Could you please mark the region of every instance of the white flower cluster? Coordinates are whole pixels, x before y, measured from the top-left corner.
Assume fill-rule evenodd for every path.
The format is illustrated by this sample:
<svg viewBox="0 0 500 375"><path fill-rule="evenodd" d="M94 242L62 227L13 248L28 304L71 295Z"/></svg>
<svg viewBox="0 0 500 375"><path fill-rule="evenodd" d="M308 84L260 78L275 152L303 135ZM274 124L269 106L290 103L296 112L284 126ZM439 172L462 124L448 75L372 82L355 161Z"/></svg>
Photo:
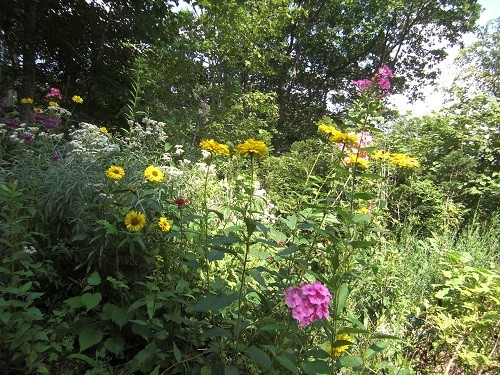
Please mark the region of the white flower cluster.
<svg viewBox="0 0 500 375"><path fill-rule="evenodd" d="M119 146L111 141L112 138L105 134L95 125L87 123L80 123L77 128L70 133L70 137L71 141L69 142L70 150L67 156L77 156L86 160L95 160L95 157L101 155L105 155L112 152L120 151Z"/></svg>
<svg viewBox="0 0 500 375"><path fill-rule="evenodd" d="M142 124L135 122L129 121L130 130L129 134L127 147L132 150L139 150L144 151L145 145L149 150L154 150L163 147L164 144L168 137L165 131L165 123L146 118L142 119Z"/></svg>
<svg viewBox="0 0 500 375"><path fill-rule="evenodd" d="M64 119L68 118L72 116L71 112L61 107L51 106L49 106L46 112L52 117L59 119Z"/></svg>

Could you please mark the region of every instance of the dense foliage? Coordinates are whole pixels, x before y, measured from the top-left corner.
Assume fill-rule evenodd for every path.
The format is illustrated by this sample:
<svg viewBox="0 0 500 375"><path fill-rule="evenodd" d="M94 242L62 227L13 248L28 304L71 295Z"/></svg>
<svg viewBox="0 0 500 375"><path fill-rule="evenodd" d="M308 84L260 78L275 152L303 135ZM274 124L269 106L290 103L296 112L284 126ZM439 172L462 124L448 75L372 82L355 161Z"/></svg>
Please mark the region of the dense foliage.
<svg viewBox="0 0 500 375"><path fill-rule="evenodd" d="M424 62L434 63L442 59L442 50L428 50L430 37L457 43L460 33L471 29L478 15L477 1L324 1L198 1L182 11L163 1L16 1L0 13L1 59L0 89L8 93L0 105L0 368L8 374L286 374L495 374L500 368L498 360L500 277L500 182L499 105L494 91L495 29L484 29L476 46L464 53L466 63L484 72L484 90L452 89L453 104L424 118L401 116L387 109L387 97L411 77L425 80ZM83 30L80 45L69 47L65 32Z"/></svg>

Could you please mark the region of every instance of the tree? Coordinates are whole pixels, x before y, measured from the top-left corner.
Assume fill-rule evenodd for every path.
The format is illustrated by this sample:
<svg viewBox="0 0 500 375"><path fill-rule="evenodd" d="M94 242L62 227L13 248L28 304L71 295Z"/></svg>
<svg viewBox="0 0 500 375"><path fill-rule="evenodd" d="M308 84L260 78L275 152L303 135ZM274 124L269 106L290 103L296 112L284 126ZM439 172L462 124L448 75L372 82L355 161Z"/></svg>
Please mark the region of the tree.
<svg viewBox="0 0 500 375"><path fill-rule="evenodd" d="M473 30L479 15L480 7L476 0L404 1L301 0L297 1L273 0L264 2L255 0L235 1L204 0L192 2L194 20L185 35L206 72L201 82L200 99L208 104L218 121L239 96L254 92L275 94L279 112L276 128L275 144L276 148L286 148L295 140L302 139L315 132L314 123L324 115L337 115L356 94L350 80L371 76L374 68L386 63L397 71L396 90L409 88L415 90L425 82L431 82L436 76L435 66L445 57L445 45L460 43L460 34Z"/></svg>
<svg viewBox="0 0 500 375"><path fill-rule="evenodd" d="M478 90L484 93L494 96L498 98L500 95L500 18L491 21L485 26L481 28L477 34L477 41L467 48L463 49L460 53L456 63L461 67L461 72L457 78L456 83L465 90Z"/></svg>
<svg viewBox="0 0 500 375"><path fill-rule="evenodd" d="M89 1L73 0L60 1L54 0L37 0L33 1L13 0L8 5L3 2L0 22L2 54L1 59L2 70L10 74L1 77L0 86L3 90L16 86L23 97L40 97L42 91L51 86L60 87L67 98L76 93L85 98L84 107L87 114L102 121L116 120L126 100L127 91L130 87L129 72L135 57L144 47L160 41L177 32L176 22L168 2L161 0L148 1L130 0ZM36 74L40 92L36 92L35 87L30 87ZM22 84L16 77L23 77Z"/></svg>

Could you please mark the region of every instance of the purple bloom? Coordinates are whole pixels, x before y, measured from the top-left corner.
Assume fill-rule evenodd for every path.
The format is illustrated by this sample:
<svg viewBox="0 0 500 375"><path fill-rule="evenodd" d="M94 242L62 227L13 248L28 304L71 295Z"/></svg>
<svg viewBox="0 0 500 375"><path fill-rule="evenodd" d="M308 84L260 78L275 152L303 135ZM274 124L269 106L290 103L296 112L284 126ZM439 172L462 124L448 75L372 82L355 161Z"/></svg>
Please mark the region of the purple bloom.
<svg viewBox="0 0 500 375"><path fill-rule="evenodd" d="M40 114L36 113L33 115L33 119L38 122L42 124L47 131L50 131L56 128L60 125L60 120L54 119L49 116L45 114Z"/></svg>
<svg viewBox="0 0 500 375"><path fill-rule="evenodd" d="M293 287L287 288L284 292L285 297L285 302L292 311L292 317L298 321L301 327L305 327L317 320L329 317L329 310L328 306L331 299L331 295L328 289L320 282L316 281L315 283L307 284L297 287Z"/></svg>
<svg viewBox="0 0 500 375"><path fill-rule="evenodd" d="M7 126L13 129L17 128L20 124L20 122L19 121L6 118L3 118L1 121Z"/></svg>
<svg viewBox="0 0 500 375"><path fill-rule="evenodd" d="M21 135L22 142L23 140L26 143L31 143L33 141L34 137L35 136L31 133L26 132Z"/></svg>
<svg viewBox="0 0 500 375"><path fill-rule="evenodd" d="M56 151L52 153L50 159L53 162L57 162L62 159L62 156L60 152Z"/></svg>

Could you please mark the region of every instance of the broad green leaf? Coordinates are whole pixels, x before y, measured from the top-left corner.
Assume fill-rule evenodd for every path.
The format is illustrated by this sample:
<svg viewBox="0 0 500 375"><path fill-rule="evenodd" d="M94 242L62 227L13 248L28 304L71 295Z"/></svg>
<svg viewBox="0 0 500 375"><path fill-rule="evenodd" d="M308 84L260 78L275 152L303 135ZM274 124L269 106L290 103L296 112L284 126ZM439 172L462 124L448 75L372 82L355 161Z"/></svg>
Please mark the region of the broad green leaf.
<svg viewBox="0 0 500 375"><path fill-rule="evenodd" d="M88 285L95 286L100 285L101 283L101 278L98 272L94 271L88 278L87 281Z"/></svg>
<svg viewBox="0 0 500 375"><path fill-rule="evenodd" d="M275 357L276 359L279 363L293 374L299 374L299 372L297 366L287 357L283 355L279 355Z"/></svg>
<svg viewBox="0 0 500 375"><path fill-rule="evenodd" d="M76 309L84 306L84 305L81 299L81 296L76 296L65 300L64 302L68 304L72 309Z"/></svg>
<svg viewBox="0 0 500 375"><path fill-rule="evenodd" d="M361 193L354 193L352 197L354 199L370 200L373 199L377 198L377 196L375 194L363 192L359 192Z"/></svg>
<svg viewBox="0 0 500 375"><path fill-rule="evenodd" d="M247 349L247 353L250 359L254 362L268 369L271 369L272 365L271 359L270 359L269 355L254 345L252 345Z"/></svg>
<svg viewBox="0 0 500 375"><path fill-rule="evenodd" d="M310 361L301 363L300 367L309 375L324 374L331 374L331 369L328 364L324 361L320 360L313 360L315 361Z"/></svg>
<svg viewBox="0 0 500 375"><path fill-rule="evenodd" d="M359 223L371 221L372 217L371 215L365 214L355 214L351 219L353 223Z"/></svg>
<svg viewBox="0 0 500 375"><path fill-rule="evenodd" d="M345 306L349 293L348 284L346 283L342 283L338 291L338 298L337 311L338 313L342 312L342 311Z"/></svg>
<svg viewBox="0 0 500 375"><path fill-rule="evenodd" d="M362 358L355 356L351 356L347 355L338 359L337 363L341 366L339 367L357 367L363 364L363 362Z"/></svg>
<svg viewBox="0 0 500 375"><path fill-rule="evenodd" d="M299 246L295 244L293 244L291 245L277 254L277 256L282 256L289 255L299 250Z"/></svg>
<svg viewBox="0 0 500 375"><path fill-rule="evenodd" d="M104 347L112 353L118 356L121 352L122 353L125 346L125 340L122 336L118 335L114 335L106 340L104 343Z"/></svg>
<svg viewBox="0 0 500 375"><path fill-rule="evenodd" d="M348 334L351 333L369 334L372 333L368 330L363 329L359 328L351 327L343 327L339 329L337 333L339 334L344 333Z"/></svg>
<svg viewBox="0 0 500 375"><path fill-rule="evenodd" d="M81 352L97 344L102 340L103 336L103 332L97 327L92 325L88 325L83 327L79 334L79 338L80 352Z"/></svg>
<svg viewBox="0 0 500 375"><path fill-rule="evenodd" d="M87 309L88 312L90 310L97 306L102 299L102 297L101 293L97 292L98 293L86 293L81 296L81 301Z"/></svg>
<svg viewBox="0 0 500 375"><path fill-rule="evenodd" d="M192 311L206 312L211 311L213 312L218 311L228 306L232 303L238 299L239 293L233 293L229 295L224 294L216 296L215 295L211 295L202 299L191 308Z"/></svg>
<svg viewBox="0 0 500 375"><path fill-rule="evenodd" d="M441 299L443 298L449 293L450 289L448 288L444 288L442 289L435 294L435 297L439 299Z"/></svg>
<svg viewBox="0 0 500 375"><path fill-rule="evenodd" d="M207 258L210 262L224 259L225 255L225 252L218 250L213 250L208 253Z"/></svg>
<svg viewBox="0 0 500 375"><path fill-rule="evenodd" d="M363 354L363 358L364 360L368 359L372 357L389 346L389 343L385 342L376 342L366 349Z"/></svg>
<svg viewBox="0 0 500 375"><path fill-rule="evenodd" d="M239 375L239 373L237 367L232 365L226 365L224 368L224 375Z"/></svg>
<svg viewBox="0 0 500 375"><path fill-rule="evenodd" d="M250 269L248 272L248 274L252 276L254 280L258 282L262 287L266 287L266 282L264 278L262 276L260 272L256 269Z"/></svg>
<svg viewBox="0 0 500 375"><path fill-rule="evenodd" d="M210 366L208 365L206 365L201 368L200 375L212 375L212 370Z"/></svg>
<svg viewBox="0 0 500 375"><path fill-rule="evenodd" d="M206 240L206 244L208 245L227 244L231 244L240 242L240 238L235 236L221 236L219 237L215 237L209 238Z"/></svg>
<svg viewBox="0 0 500 375"><path fill-rule="evenodd" d="M159 375L160 365L159 365L148 375Z"/></svg>
<svg viewBox="0 0 500 375"><path fill-rule="evenodd" d="M179 362L180 361L182 357L181 353L179 349L176 345L174 341L173 346L173 350L174 356L176 360L177 361Z"/></svg>

